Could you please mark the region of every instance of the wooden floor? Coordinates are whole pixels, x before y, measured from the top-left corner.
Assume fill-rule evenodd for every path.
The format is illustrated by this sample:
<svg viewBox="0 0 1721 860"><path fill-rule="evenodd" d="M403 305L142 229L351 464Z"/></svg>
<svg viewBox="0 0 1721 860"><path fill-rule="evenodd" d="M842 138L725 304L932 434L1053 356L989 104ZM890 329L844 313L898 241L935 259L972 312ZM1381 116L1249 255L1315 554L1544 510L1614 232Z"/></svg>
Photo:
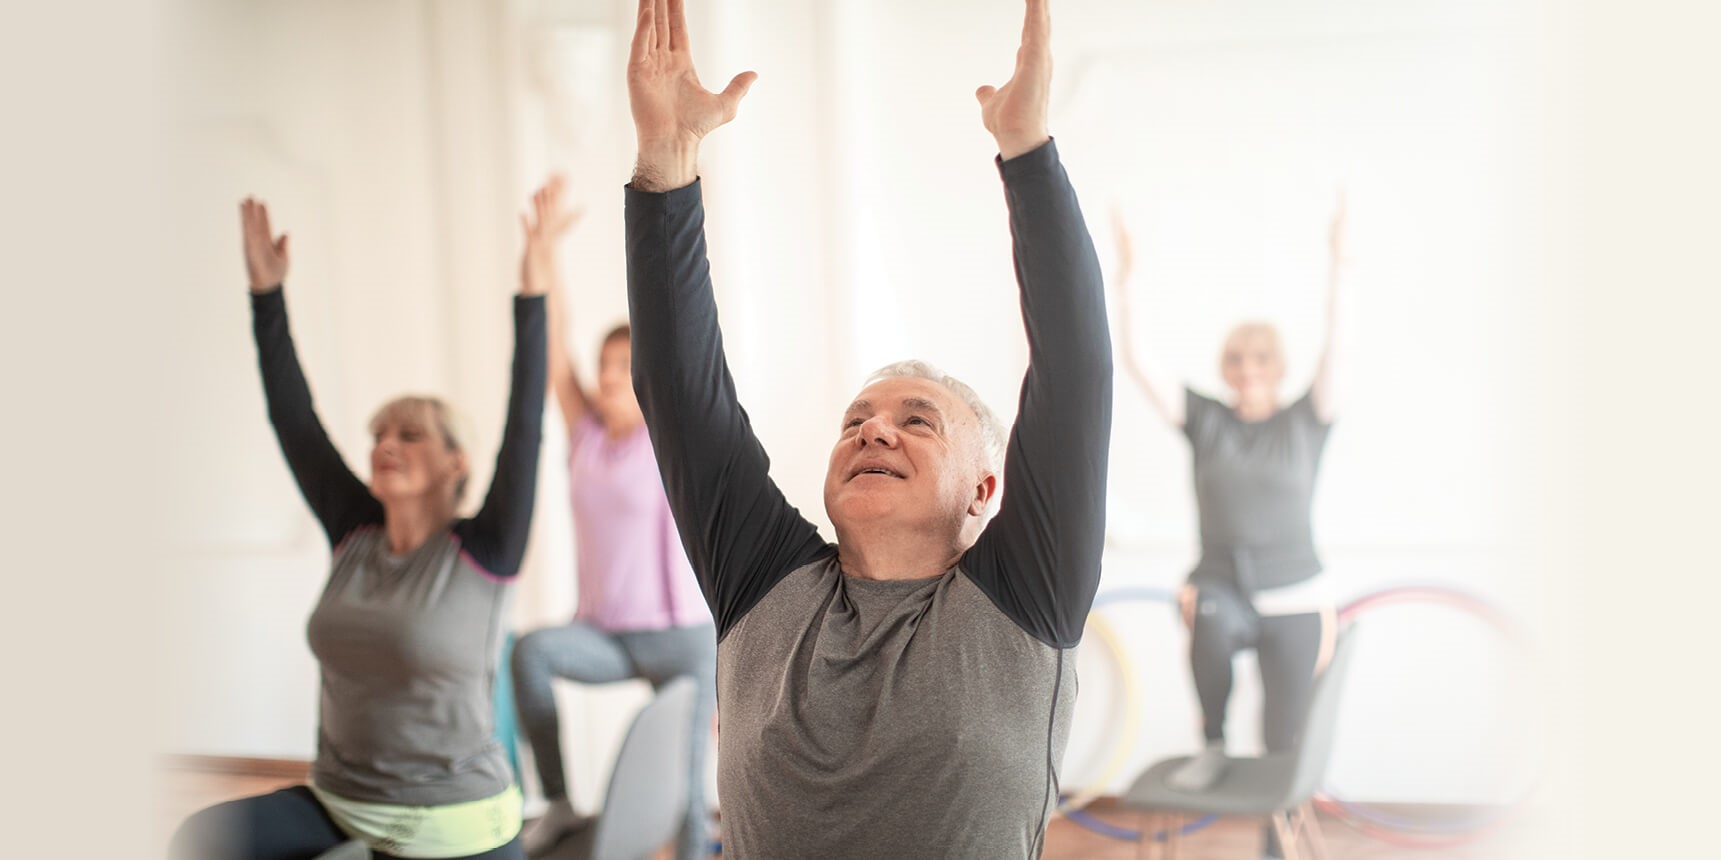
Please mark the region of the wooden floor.
<svg viewBox="0 0 1721 860"><path fill-rule="evenodd" d="M1334 820L1321 820L1334 860L1511 860L1532 855L1524 849L1528 837L1522 826L1490 832L1487 837L1461 846L1432 848L1394 846L1363 835ZM163 789L158 795L167 831L186 815L212 803L265 792L304 782L304 777L282 772L270 774L214 773L172 767L163 772ZM1184 838L1181 860L1253 860L1260 856L1260 823L1248 820L1224 819ZM1048 828L1044 860L1135 860L1138 846L1089 831L1066 818L1056 816ZM1140 828L1136 817L1101 800L1088 810L1101 821L1132 829Z"/></svg>

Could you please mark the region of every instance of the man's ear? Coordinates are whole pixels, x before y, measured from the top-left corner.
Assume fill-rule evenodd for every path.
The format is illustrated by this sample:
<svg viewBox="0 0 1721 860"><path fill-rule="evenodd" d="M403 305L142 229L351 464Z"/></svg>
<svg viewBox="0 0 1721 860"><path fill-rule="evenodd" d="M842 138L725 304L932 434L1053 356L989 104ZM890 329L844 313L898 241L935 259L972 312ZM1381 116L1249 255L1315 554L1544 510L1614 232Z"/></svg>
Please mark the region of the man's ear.
<svg viewBox="0 0 1721 860"><path fill-rule="evenodd" d="M973 496L970 501L967 511L970 516L983 516L996 491L998 482L997 476L990 471L982 472L980 480L976 483Z"/></svg>

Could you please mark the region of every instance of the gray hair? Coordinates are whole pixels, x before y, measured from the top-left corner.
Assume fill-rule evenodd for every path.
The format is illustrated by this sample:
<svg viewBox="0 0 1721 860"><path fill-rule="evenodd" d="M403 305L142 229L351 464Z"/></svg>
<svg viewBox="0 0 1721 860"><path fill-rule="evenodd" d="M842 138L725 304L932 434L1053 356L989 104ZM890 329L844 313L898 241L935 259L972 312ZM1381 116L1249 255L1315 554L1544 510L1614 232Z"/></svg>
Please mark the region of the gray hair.
<svg viewBox="0 0 1721 860"><path fill-rule="evenodd" d="M977 418L986 466L1001 478L1005 451L1006 432L1002 423L969 385L922 360L912 359L893 363L877 369L866 380L863 387L884 379L905 377L925 379L940 385L955 395L973 411Z"/></svg>

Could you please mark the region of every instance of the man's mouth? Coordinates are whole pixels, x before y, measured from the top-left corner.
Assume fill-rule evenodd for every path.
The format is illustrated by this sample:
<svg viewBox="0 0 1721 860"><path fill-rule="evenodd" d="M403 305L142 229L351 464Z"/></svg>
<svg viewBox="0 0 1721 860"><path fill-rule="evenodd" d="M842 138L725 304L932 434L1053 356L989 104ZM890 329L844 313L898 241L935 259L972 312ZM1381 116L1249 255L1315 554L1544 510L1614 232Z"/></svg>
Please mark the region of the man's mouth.
<svg viewBox="0 0 1721 860"><path fill-rule="evenodd" d="M881 466L868 466L857 470L851 475L850 480L865 475L882 475L900 479L904 477L901 473L887 467Z"/></svg>

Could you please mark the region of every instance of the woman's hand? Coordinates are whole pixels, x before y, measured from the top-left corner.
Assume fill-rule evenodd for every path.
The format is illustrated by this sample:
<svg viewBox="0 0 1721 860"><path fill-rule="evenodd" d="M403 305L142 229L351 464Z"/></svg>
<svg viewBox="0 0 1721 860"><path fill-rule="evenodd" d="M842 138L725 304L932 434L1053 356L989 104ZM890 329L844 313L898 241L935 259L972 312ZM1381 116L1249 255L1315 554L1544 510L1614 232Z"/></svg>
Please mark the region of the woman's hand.
<svg viewBox="0 0 1721 860"><path fill-rule="evenodd" d="M1176 600L1181 618L1187 630L1193 631L1198 600L1198 590L1196 586L1189 584L1185 584L1177 591Z"/></svg>
<svg viewBox="0 0 1721 860"><path fill-rule="evenodd" d="M255 294L265 293L281 285L288 270L289 260L287 234L273 237L266 205L254 198L248 196L240 205L242 228L242 240L250 291Z"/></svg>
<svg viewBox="0 0 1721 860"><path fill-rule="evenodd" d="M582 211L566 209L562 202L563 180L561 176L553 176L533 194L530 211L522 214L520 218L524 236L524 246L521 263L521 295L533 296L550 294L557 286L558 270L555 244L582 218Z"/></svg>
<svg viewBox="0 0 1721 860"><path fill-rule="evenodd" d="M1333 269L1341 268L1349 262L1348 249L1347 217L1348 213L1348 194L1342 186L1338 190L1334 210L1329 223L1329 259Z"/></svg>

